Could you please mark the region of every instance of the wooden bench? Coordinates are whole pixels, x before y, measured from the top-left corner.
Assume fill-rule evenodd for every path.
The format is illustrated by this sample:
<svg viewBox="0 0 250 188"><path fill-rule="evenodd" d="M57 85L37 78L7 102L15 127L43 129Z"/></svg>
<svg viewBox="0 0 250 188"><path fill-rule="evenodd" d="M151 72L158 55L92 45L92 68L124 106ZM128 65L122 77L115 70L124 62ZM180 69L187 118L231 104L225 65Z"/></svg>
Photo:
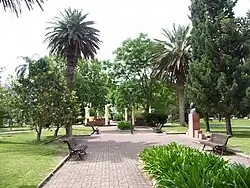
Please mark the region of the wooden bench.
<svg viewBox="0 0 250 188"><path fill-rule="evenodd" d="M86 125L101 126L105 126L105 119L103 118L97 118L92 121L87 120L87 124Z"/></svg>
<svg viewBox="0 0 250 188"><path fill-rule="evenodd" d="M161 130L163 126L163 124L159 124L156 128L153 128L153 132L156 133L162 133L162 130Z"/></svg>
<svg viewBox="0 0 250 188"><path fill-rule="evenodd" d="M86 154L86 149L89 147L81 142L83 141L79 139L80 140L74 139L76 138L72 138L70 139L62 141L68 145L69 153L70 154L69 157L73 157L71 156L77 153L80 158L80 159L84 160L83 159L82 155L86 155L87 153Z"/></svg>
<svg viewBox="0 0 250 188"><path fill-rule="evenodd" d="M202 150L204 150L206 146L212 147L213 151L220 152L223 156L223 152L228 150L226 149L228 148L226 148L228 140L231 136L223 134L213 133L212 132L210 139L206 141L200 141L200 143L204 145Z"/></svg>

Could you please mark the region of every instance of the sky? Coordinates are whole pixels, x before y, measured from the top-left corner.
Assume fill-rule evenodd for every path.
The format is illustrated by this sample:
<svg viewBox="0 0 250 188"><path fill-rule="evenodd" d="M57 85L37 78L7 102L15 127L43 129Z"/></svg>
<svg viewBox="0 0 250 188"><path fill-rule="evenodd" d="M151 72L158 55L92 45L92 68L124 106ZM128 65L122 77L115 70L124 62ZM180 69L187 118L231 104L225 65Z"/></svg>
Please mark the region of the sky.
<svg viewBox="0 0 250 188"><path fill-rule="evenodd" d="M161 38L161 29L164 28L171 29L174 23L184 25L191 24L188 18L189 12L188 7L191 2L188 0L49 0L43 5L44 11L41 11L37 5L33 11L29 12L24 5L21 17L17 18L14 13L5 12L0 8L0 23L1 27L0 32L0 66L4 66L6 68L5 77L9 74L14 74L16 66L23 63L19 56L27 56L31 57L35 55L41 57L48 54L47 46L43 43L44 37L46 33L45 29L49 21L61 11L68 7L81 9L85 13L89 13L87 19L95 21L95 27L101 31L100 36L102 43L98 52L97 57L100 59L112 59L112 52L121 45L122 41L128 38L135 38L140 32L147 33L152 38ZM250 0L239 0L237 5L235 8L235 14L238 16L244 16L247 10L250 9Z"/></svg>

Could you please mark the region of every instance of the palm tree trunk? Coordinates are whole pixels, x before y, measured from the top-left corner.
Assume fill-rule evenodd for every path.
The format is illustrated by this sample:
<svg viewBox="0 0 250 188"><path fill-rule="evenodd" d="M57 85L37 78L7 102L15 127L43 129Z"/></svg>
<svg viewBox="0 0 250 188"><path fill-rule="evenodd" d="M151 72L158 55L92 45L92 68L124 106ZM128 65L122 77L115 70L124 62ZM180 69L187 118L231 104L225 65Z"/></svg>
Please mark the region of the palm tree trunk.
<svg viewBox="0 0 250 188"><path fill-rule="evenodd" d="M185 100L184 91L184 87L180 87L178 88L179 98L179 118L180 124L181 126L185 126Z"/></svg>
<svg viewBox="0 0 250 188"><path fill-rule="evenodd" d="M74 83L74 78L75 70L77 62L77 57L74 55L69 54L67 57L67 85L69 89L69 93L70 92L67 98L67 102L69 105L70 107L71 101L71 93L73 89ZM66 137L71 137L72 135L72 121L69 121L71 122L67 125L66 126Z"/></svg>

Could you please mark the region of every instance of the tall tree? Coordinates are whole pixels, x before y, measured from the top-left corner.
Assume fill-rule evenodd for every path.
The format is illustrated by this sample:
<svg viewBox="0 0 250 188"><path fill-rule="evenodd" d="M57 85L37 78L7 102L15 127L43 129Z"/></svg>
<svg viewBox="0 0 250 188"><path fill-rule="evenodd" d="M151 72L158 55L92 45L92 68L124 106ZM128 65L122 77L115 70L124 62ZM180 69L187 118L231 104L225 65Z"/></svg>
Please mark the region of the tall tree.
<svg viewBox="0 0 250 188"><path fill-rule="evenodd" d="M22 10L22 4L25 4L29 11L32 10L33 10L34 4L37 4L43 11L42 4L43 4L45 0L1 0L0 2L2 5L5 11L10 10L10 11L15 13L18 17L21 14Z"/></svg>
<svg viewBox="0 0 250 188"><path fill-rule="evenodd" d="M216 3L211 1L199 0L192 0L191 10L200 3L204 9L203 15L205 16L205 20L195 18L197 12L192 14L191 19L196 24L193 29L193 31L203 28L203 32L205 44L200 47L196 44L200 43L199 39L194 35L192 35L193 40L192 43L192 47L198 51L199 56L194 56L196 60L190 70L190 80L193 86L189 89L195 88L197 97L201 99L200 101L205 101L209 108L216 107L218 111L223 113L226 119L226 127L228 135L232 135L231 120L231 116L238 107L241 102L246 96L246 90L249 85L249 78L250 74L249 63L246 58L248 54L246 43L247 36L246 32L234 15L233 9L237 1L232 1L220 0ZM207 88L208 89L202 90L200 88Z"/></svg>
<svg viewBox="0 0 250 188"><path fill-rule="evenodd" d="M46 35L45 42L47 42L51 53L55 54L61 58L65 58L67 61L67 84L70 91L72 91L75 71L77 64L78 60L82 58L89 59L93 59L99 48L100 41L99 38L99 31L93 27L94 23L93 21L86 21L87 14L83 14L81 10L68 8L64 13L60 12L60 16L54 18L54 22L50 22L50 26L45 29L49 31ZM72 125L66 126L66 134L68 137L72 135Z"/></svg>
<svg viewBox="0 0 250 188"><path fill-rule="evenodd" d="M122 83L123 81L128 82L136 78L138 84L137 91L141 91L141 98L145 99L145 111L148 113L151 107L152 93L154 86L155 79L152 76L152 67L151 58L153 54L154 50L158 44L152 40L145 34L141 33L138 38L132 39L128 39L123 42L121 47L118 48L115 52L116 57L113 68L115 74L118 81Z"/></svg>
<svg viewBox="0 0 250 188"><path fill-rule="evenodd" d="M15 96L21 103L17 104L16 107L18 110L23 112L23 118L31 124L37 133L37 139L39 142L41 135L43 126L47 128L52 124L57 127L55 134L56 136L60 127L66 124L71 118L76 116L78 107L75 96L73 91L71 94L71 98L70 105L66 100L69 94L64 74L63 69L59 60L51 57L46 57L40 59L36 61L29 58L28 62L29 68L29 73L26 77L22 77L18 78L14 83L13 81L11 89Z"/></svg>
<svg viewBox="0 0 250 188"><path fill-rule="evenodd" d="M155 68L154 73L155 77L156 77L163 81L168 81L173 84L176 88L178 92L179 96L179 119L181 125L185 125L185 118L184 114L185 108L185 97L184 93L186 76L188 71L188 67L190 59L189 48L190 47L189 42L189 26L186 27L182 26L175 27L175 24L173 27L173 31L163 29L163 34L166 39L164 41L160 40L156 40L163 45L159 48L158 48L153 57L155 64Z"/></svg>
<svg viewBox="0 0 250 188"><path fill-rule="evenodd" d="M209 122L209 115L211 111L215 104L220 100L219 95L215 89L216 87L217 77L213 75L216 71L215 68L212 64L213 60L215 57L212 52L211 46L208 47L214 39L209 37L208 36L208 31L207 27L208 21L207 19L205 1L203 0L192 0L189 8L191 12L190 20L192 21L191 39L192 55L193 60L190 64L189 68L189 72L187 84L187 93L189 100L196 103L197 107L204 117L207 131L210 131Z"/></svg>
<svg viewBox="0 0 250 188"><path fill-rule="evenodd" d="M96 59L89 62L85 60L80 61L76 72L76 79L75 83L78 99L79 97L79 102L81 102L82 106L86 106L87 104L91 103L91 107L92 107L100 112L104 112L104 106L106 103L108 93L107 82L107 76L105 72L103 70L103 63L105 63L105 61L99 61Z"/></svg>

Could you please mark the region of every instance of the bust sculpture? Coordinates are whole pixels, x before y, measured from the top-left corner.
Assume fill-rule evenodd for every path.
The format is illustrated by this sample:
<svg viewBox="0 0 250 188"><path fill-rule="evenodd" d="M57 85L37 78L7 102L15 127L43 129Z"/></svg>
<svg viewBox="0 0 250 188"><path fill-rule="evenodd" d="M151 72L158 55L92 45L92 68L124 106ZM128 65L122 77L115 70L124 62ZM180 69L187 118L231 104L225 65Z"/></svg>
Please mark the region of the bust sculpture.
<svg viewBox="0 0 250 188"><path fill-rule="evenodd" d="M195 103L191 103L190 106L190 114L195 114L196 112Z"/></svg>

